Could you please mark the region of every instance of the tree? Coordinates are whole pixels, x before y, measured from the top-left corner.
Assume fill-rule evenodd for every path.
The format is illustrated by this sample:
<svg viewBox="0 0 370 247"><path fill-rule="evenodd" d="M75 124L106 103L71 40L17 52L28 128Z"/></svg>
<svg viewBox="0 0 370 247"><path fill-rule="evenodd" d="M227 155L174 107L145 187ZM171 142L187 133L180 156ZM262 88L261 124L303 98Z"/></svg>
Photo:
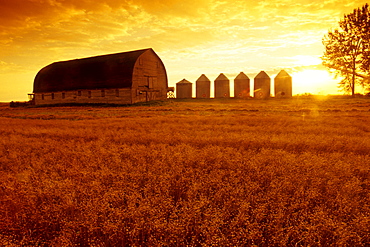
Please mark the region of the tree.
<svg viewBox="0 0 370 247"><path fill-rule="evenodd" d="M365 4L363 7L355 9L352 13L345 15L343 19L339 22L339 28L328 32L328 34L323 37L323 44L325 47L325 52L322 58L323 64L329 68L331 72L333 72L342 79L338 86L344 90L351 93L353 97L355 94L355 86L358 85L364 86L369 85L370 71L370 12L369 5Z"/></svg>

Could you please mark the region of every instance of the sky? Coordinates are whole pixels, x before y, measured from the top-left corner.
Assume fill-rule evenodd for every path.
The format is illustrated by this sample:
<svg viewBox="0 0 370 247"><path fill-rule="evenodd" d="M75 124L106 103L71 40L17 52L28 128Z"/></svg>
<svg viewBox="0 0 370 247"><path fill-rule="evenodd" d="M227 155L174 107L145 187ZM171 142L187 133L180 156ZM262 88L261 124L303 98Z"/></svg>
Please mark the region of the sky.
<svg viewBox="0 0 370 247"><path fill-rule="evenodd" d="M28 100L27 94L32 92L34 78L39 70L53 62L140 49L153 48L165 64L170 87L185 78L194 83L203 73L213 82L220 73L224 73L230 80L231 87L235 77L242 71L252 80L262 69L273 79L282 68L293 77L293 94L338 94L337 80L320 63L324 50L322 39L329 30L338 27L338 22L343 16L364 5L367 1L351 0L270 0L266 1L248 0L70 0L0 0L0 102Z"/></svg>

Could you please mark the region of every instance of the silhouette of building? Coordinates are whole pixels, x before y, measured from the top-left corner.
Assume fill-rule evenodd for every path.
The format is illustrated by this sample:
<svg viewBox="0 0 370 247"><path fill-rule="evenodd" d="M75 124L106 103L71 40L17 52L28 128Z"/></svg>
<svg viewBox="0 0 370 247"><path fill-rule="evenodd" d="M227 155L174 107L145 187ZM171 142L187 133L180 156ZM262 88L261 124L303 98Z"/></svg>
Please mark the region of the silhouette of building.
<svg viewBox="0 0 370 247"><path fill-rule="evenodd" d="M197 79L196 84L196 98L210 98L210 80L203 74Z"/></svg>
<svg viewBox="0 0 370 247"><path fill-rule="evenodd" d="M254 98L261 99L266 99L270 97L270 93L271 81L270 77L263 71L261 71L254 79Z"/></svg>
<svg viewBox="0 0 370 247"><path fill-rule="evenodd" d="M183 99L192 98L192 86L193 84L185 79L184 79L177 83L176 84L176 98Z"/></svg>
<svg viewBox="0 0 370 247"><path fill-rule="evenodd" d="M234 97L237 98L246 98L250 97L250 80L247 75L246 75L242 72L240 72L238 76L234 79Z"/></svg>
<svg viewBox="0 0 370 247"><path fill-rule="evenodd" d="M292 78L285 70L281 70L274 79L274 91L275 97L279 98L292 97Z"/></svg>
<svg viewBox="0 0 370 247"><path fill-rule="evenodd" d="M91 57L67 61L55 62L41 69L35 77L33 91L33 100L36 105L68 103L98 103L121 104L130 104L155 100L163 100L167 98L167 94L168 84L166 70L163 63L157 54L151 49L143 49L134 51Z"/></svg>
<svg viewBox="0 0 370 247"><path fill-rule="evenodd" d="M230 85L229 80L222 72L215 80L214 82L215 98L229 98L230 96Z"/></svg>

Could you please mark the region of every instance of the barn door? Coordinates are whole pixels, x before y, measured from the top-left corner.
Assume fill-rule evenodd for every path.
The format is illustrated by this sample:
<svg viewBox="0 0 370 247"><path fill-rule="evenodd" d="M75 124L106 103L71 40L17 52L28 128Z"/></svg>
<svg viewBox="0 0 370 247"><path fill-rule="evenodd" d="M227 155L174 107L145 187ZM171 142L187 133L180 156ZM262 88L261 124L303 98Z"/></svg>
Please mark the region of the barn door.
<svg viewBox="0 0 370 247"><path fill-rule="evenodd" d="M147 92L147 96L146 100L147 102L150 101L155 100L155 92Z"/></svg>

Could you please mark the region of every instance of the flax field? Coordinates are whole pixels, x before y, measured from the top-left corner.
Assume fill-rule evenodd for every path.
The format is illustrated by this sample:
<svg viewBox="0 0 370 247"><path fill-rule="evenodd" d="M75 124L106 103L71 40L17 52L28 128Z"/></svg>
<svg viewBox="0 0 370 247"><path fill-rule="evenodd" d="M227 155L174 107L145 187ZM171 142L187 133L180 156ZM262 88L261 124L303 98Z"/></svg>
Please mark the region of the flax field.
<svg viewBox="0 0 370 247"><path fill-rule="evenodd" d="M7 103L0 106L0 246L370 246L370 98L336 98L296 97L288 100L271 99L267 100L172 100L132 106L84 106L9 108Z"/></svg>

